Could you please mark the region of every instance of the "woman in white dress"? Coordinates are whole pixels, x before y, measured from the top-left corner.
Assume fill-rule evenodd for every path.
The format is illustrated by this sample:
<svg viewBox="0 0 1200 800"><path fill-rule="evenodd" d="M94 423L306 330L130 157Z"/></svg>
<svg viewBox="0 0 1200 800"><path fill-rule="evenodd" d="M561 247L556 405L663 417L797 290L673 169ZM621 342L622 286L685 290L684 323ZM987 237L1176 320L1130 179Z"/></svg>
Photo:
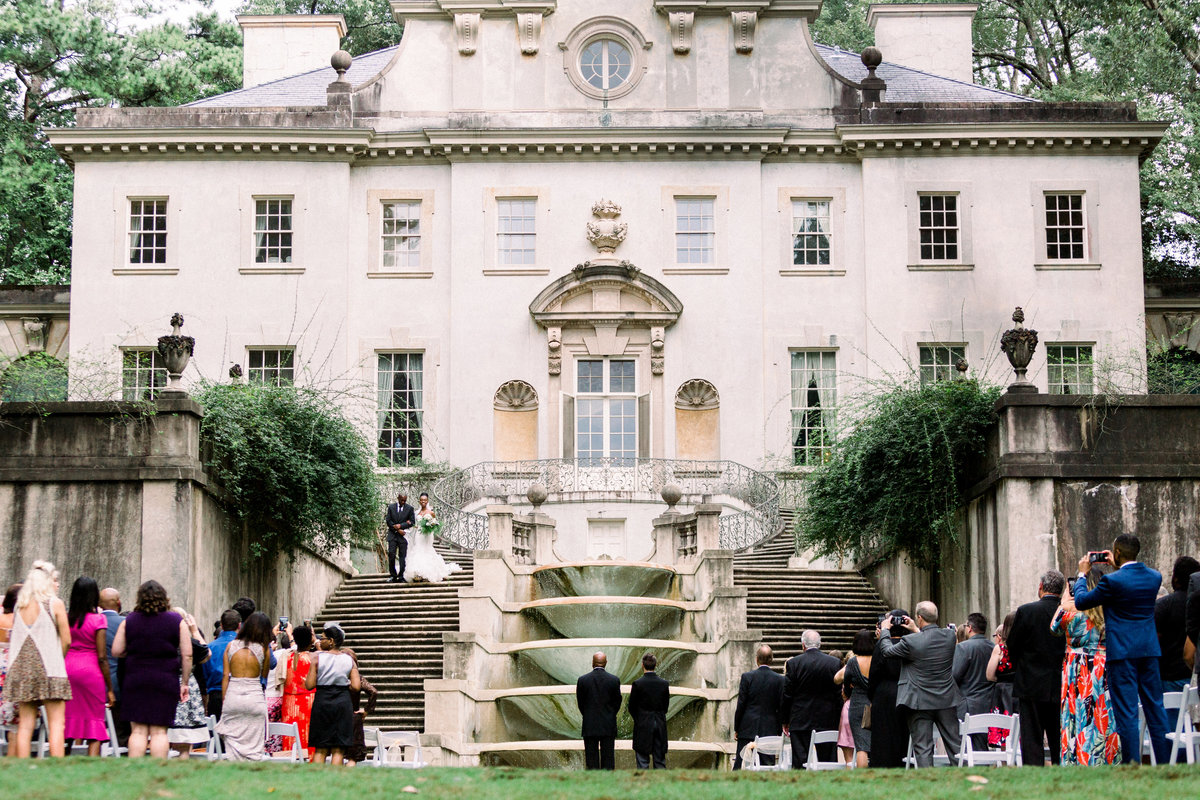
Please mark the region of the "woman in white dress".
<svg viewBox="0 0 1200 800"><path fill-rule="evenodd" d="M452 573L461 571L461 566L453 562L446 562L434 548L433 541L435 534L431 531L425 533L423 520L436 520L436 515L429 505L429 497L427 493L422 493L419 498L420 506L416 513L416 523L412 529L415 535L407 553L406 566L403 576L406 581L442 582Z"/></svg>

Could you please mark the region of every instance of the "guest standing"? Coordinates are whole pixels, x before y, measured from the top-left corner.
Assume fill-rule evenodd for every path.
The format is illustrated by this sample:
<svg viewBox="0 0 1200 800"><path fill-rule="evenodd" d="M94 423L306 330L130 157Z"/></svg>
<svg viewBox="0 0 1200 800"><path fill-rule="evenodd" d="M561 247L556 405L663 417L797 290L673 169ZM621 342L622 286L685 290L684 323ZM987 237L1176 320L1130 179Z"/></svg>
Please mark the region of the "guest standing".
<svg viewBox="0 0 1200 800"><path fill-rule="evenodd" d="M122 716L132 725L127 754L133 759L145 755L148 743L151 757L166 759L169 753L168 729L174 721L178 702L189 697L188 679L192 668L191 640L186 622L179 614L170 611L170 602L164 589L157 581L148 580L138 588L135 607L121 625L114 640L113 654L125 660L125 674L122 689L126 700L122 708Z"/></svg>
<svg viewBox="0 0 1200 800"><path fill-rule="evenodd" d="M987 633L988 620L982 613L972 613L963 627L968 633L968 638L956 646L953 664L953 676L962 696L958 710L959 717L990 713L995 705L994 696L994 684L987 678L987 668L995 648ZM988 746L988 734L973 734L972 744L975 750L986 750Z"/></svg>
<svg viewBox="0 0 1200 800"><path fill-rule="evenodd" d="M657 658L651 653L647 653L642 657L643 676L632 683L628 703L628 709L633 721L632 747L638 769L649 769L653 761L653 769L666 769L665 758L668 749L667 728L667 713L669 709L669 682L656 675Z"/></svg>
<svg viewBox="0 0 1200 800"><path fill-rule="evenodd" d="M739 770L742 766L742 751L759 736L779 736L782 729L779 712L785 680L783 676L772 669L773 653L769 645L761 644L756 653L756 669L744 672L741 676L734 720L737 750L733 770ZM775 756L759 754L759 762L764 765L774 765Z"/></svg>
<svg viewBox="0 0 1200 800"><path fill-rule="evenodd" d="M299 731L300 746L311 757L314 751L309 747L308 739L314 691L306 688L306 678L316 658L316 654L311 652L313 637L313 629L304 625L293 629L293 642L296 650L286 659L286 674L283 692L282 721L286 723L296 723ZM290 737L284 737L282 744L284 750L291 748Z"/></svg>
<svg viewBox="0 0 1200 800"><path fill-rule="evenodd" d="M68 749L75 740L88 741L88 756L97 758L100 754L101 742L109 739L106 722L106 709L115 701L107 653L107 622L103 614L97 612L100 591L95 580L83 575L74 582L69 599L68 613L71 641L65 660L72 696L65 705L65 735Z"/></svg>
<svg viewBox="0 0 1200 800"><path fill-rule="evenodd" d="M17 583L10 586L4 595L3 604L0 608L0 725L10 725L15 724L17 717L17 710L14 704L5 699L3 690L6 676L9 657L9 645L15 611L15 604L21 585ZM15 757L16 752L15 748L9 748L9 755Z"/></svg>
<svg viewBox="0 0 1200 800"><path fill-rule="evenodd" d="M867 765L872 768L902 768L907 749L908 731L906 710L897 706L898 683L901 673L902 660L896 655L885 655L882 650L883 637L898 639L909 634L908 630L898 625L890 626L890 633L877 628L878 639L873 650L871 671L868 682L868 699L871 704L871 727L872 743ZM887 616L901 621L909 615L906 610L897 608L891 611Z"/></svg>
<svg viewBox="0 0 1200 800"><path fill-rule="evenodd" d="M853 743L854 760L857 767L863 768L868 767L872 736L871 731L862 727L864 713L870 705L868 695L869 679L875 642L874 632L869 629L863 629L855 635L852 646L852 653L845 665L834 677L835 683L849 688L849 696L846 714Z"/></svg>
<svg viewBox="0 0 1200 800"><path fill-rule="evenodd" d="M64 659L71 637L65 605L57 596L59 585L58 571L48 562L36 560L17 597L10 644L10 661L5 686L5 698L17 705L19 717L16 748L18 757L29 757L33 733L37 718L39 704L45 709L49 728L48 739L50 756L64 756L64 735L65 703L72 695Z"/></svg>
<svg viewBox="0 0 1200 800"><path fill-rule="evenodd" d="M354 746L348 749L344 754L345 761L349 765L365 762L372 757L373 752L367 749L365 739L365 719L374 712L377 703L378 691L360 672L360 681L361 689L357 691L352 689L350 693L352 706L354 710ZM351 648L343 648L343 652L348 653L354 660L357 667L358 661L356 653Z"/></svg>
<svg viewBox="0 0 1200 800"><path fill-rule="evenodd" d="M177 705L174 719L168 731L168 741L172 750L176 751L181 758L188 758L196 744L206 743L209 739L207 724L207 716L204 706L204 694L195 675L211 657L210 650L193 616L179 606L172 610L181 616L186 623L191 641L194 666L188 675L188 697Z"/></svg>
<svg viewBox="0 0 1200 800"><path fill-rule="evenodd" d="M1161 653L1159 665L1163 692L1179 692L1189 685L1193 669L1184 659L1186 636L1186 611L1188 582L1192 574L1200 571L1200 562L1189 556L1182 556L1176 560L1173 566L1171 581L1172 592L1158 599L1155 605L1154 620ZM1169 731L1175 730L1178 714L1178 709L1167 709L1167 727Z"/></svg>
<svg viewBox="0 0 1200 800"><path fill-rule="evenodd" d="M265 614L256 611L250 614L243 624L237 636L225 649L224 656L222 692L222 715L214 730L223 737L226 755L233 761L257 761L263 759L267 716L266 701L262 683L270 669L268 656L273 638L271 622Z"/></svg>
<svg viewBox="0 0 1200 800"><path fill-rule="evenodd" d="M577 680L576 695L577 705L582 717L581 735L584 743L585 765L588 770L613 770L615 765L614 748L617 731L617 717L621 704L620 679L606 671L607 657L603 652L596 652L592 658L592 670Z"/></svg>
<svg viewBox="0 0 1200 800"><path fill-rule="evenodd" d="M1009 612L1002 625L997 627L992 638L996 644L987 668L987 679L994 683L994 704L991 712L1008 716L1012 716L1016 711L1013 689L1015 677L1015 669L1008 654L1006 642L1008 632L1011 628L1016 612ZM1009 734L1008 729L998 728L989 728L988 737L989 746L1004 748Z"/></svg>
<svg viewBox="0 0 1200 800"><path fill-rule="evenodd" d="M840 691L832 679L842 666L837 659L821 651L821 636L816 630L806 630L802 635L803 653L788 660L785 665L785 684L781 699L780 712L784 735L790 737L793 754L792 769L801 769L807 759L812 731L837 730L842 704ZM818 758L831 762L836 756L836 744L818 745Z"/></svg>
<svg viewBox="0 0 1200 800"><path fill-rule="evenodd" d="M1060 761L1060 711L1061 675L1065 646L1063 638L1051 632L1050 624L1057 612L1066 582L1061 572L1052 569L1042 574L1038 588L1039 600L1019 606L1007 636L1007 649L1015 669L1014 693L1020 717L1020 741L1023 765L1028 766L1044 766L1046 749L1048 745L1051 763L1058 765Z"/></svg>
<svg viewBox="0 0 1200 800"><path fill-rule="evenodd" d="M123 659L116 658L113 654L112 649L116 634L124 617L122 613L120 592L111 586L100 590L100 611L105 617L107 626L106 637L106 645L108 656L110 684L115 700L111 707L118 739L117 744L121 747L126 747L130 730L129 724L123 720L120 711L121 693L120 688L123 676Z"/></svg>
<svg viewBox="0 0 1200 800"><path fill-rule="evenodd" d="M207 698L207 713L219 720L222 714L222 691L224 672L224 650L235 639L242 620L240 613L232 608L222 612L219 623L221 631L210 644L210 658L204 668Z"/></svg>
<svg viewBox="0 0 1200 800"><path fill-rule="evenodd" d="M361 690L360 675L352 657L340 649L345 637L344 631L336 625L329 625L323 630L322 647L328 651L319 653L314 670L310 670L306 679L306 688L316 689L313 703L309 737L309 744L315 751L313 758L314 763L323 763L328 755L335 766L343 763L345 751L354 745L353 725L354 721L350 690Z"/></svg>
<svg viewBox="0 0 1200 800"><path fill-rule="evenodd" d="M1063 592L1060 609L1052 624L1052 631L1066 636L1067 652L1063 667L1061 689L1061 763L1080 765L1112 764L1120 756L1120 743L1114 727L1110 725L1109 700L1106 677L1105 620L1102 609L1077 610L1068 592ZM1091 568L1086 582L1093 590L1102 574L1098 568Z"/></svg>

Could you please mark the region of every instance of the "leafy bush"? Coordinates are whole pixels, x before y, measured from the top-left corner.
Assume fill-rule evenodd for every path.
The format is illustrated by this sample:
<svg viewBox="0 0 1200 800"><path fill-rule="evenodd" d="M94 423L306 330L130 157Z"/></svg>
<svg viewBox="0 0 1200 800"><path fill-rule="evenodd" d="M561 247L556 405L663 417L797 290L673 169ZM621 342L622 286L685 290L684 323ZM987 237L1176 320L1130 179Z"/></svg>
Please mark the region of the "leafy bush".
<svg viewBox="0 0 1200 800"><path fill-rule="evenodd" d="M45 353L32 353L6 364L0 361L0 402L45 402L66 401L68 394L68 371L65 363Z"/></svg>
<svg viewBox="0 0 1200 800"><path fill-rule="evenodd" d="M305 387L208 383L193 394L205 409L200 435L207 470L219 486L231 513L248 527L254 556L293 551L304 546L327 554L347 544L363 544L372 541L380 514L380 497L373 465L373 448L330 397L318 390Z"/></svg>
<svg viewBox="0 0 1200 800"><path fill-rule="evenodd" d="M1157 347L1151 347L1148 354L1147 365L1148 394L1200 394L1200 356L1190 350L1183 348L1164 349Z"/></svg>
<svg viewBox="0 0 1200 800"><path fill-rule="evenodd" d="M956 539L955 515L964 502L962 481L972 460L985 451L987 430L997 419L993 407L1001 390L997 387L982 387L974 381L952 381L922 386L908 383L869 397L854 429L840 441L831 460L815 469L803 483L804 504L797 519L797 537L801 548L811 548L821 555L841 554L884 558L904 551L914 565L936 570L942 548Z"/></svg>

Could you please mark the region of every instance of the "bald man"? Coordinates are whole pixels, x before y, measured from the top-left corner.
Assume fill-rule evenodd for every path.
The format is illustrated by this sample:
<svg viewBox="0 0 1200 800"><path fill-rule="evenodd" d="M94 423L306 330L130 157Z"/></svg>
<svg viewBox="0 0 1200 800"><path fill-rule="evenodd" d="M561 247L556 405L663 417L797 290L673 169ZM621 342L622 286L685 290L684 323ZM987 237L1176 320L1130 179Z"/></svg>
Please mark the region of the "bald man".
<svg viewBox="0 0 1200 800"><path fill-rule="evenodd" d="M106 636L109 667L109 673L112 679L112 689L116 698L116 704L113 709L113 716L117 726L119 743L124 746L129 734L130 724L123 721L120 712L121 692L120 687L123 676L123 660L112 656L112 645L118 629L123 621L121 598L119 590L108 586L100 592L100 608L106 620L107 626Z"/></svg>
<svg viewBox="0 0 1200 800"><path fill-rule="evenodd" d="M773 651L768 645L762 644L756 652L756 669L744 672L741 677L734 720L737 748L733 770L739 770L742 766L742 750L759 736L780 736L782 728L779 712L785 681L784 676L772 669ZM759 755L761 764L770 765L774 763L774 756Z"/></svg>
<svg viewBox="0 0 1200 800"><path fill-rule="evenodd" d="M588 770L600 769L613 770L615 766L614 752L617 729L616 717L621 705L620 679L606 671L607 657L603 652L596 652L592 659L592 670L577 680L577 704L582 716L582 735L585 753L585 765Z"/></svg>

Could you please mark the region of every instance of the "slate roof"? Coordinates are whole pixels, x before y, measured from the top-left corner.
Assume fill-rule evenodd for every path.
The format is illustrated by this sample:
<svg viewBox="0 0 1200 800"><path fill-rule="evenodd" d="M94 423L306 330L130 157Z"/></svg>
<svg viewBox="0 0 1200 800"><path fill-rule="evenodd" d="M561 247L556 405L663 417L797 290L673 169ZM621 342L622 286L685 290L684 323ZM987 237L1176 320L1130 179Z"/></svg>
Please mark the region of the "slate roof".
<svg viewBox="0 0 1200 800"><path fill-rule="evenodd" d="M886 102L915 102L944 103L971 102L1036 102L1024 96L939 76L911 68L884 62L877 70L877 74L887 82ZM309 107L324 106L326 102L326 87L336 79L336 72L329 66L308 72L193 102L190 107L228 108L239 107ZM371 79L389 63L397 50L397 46L356 57L346 76L351 85L358 85ZM867 69L862 65L859 54L824 45L816 45L822 56L838 72L856 83L866 77Z"/></svg>

